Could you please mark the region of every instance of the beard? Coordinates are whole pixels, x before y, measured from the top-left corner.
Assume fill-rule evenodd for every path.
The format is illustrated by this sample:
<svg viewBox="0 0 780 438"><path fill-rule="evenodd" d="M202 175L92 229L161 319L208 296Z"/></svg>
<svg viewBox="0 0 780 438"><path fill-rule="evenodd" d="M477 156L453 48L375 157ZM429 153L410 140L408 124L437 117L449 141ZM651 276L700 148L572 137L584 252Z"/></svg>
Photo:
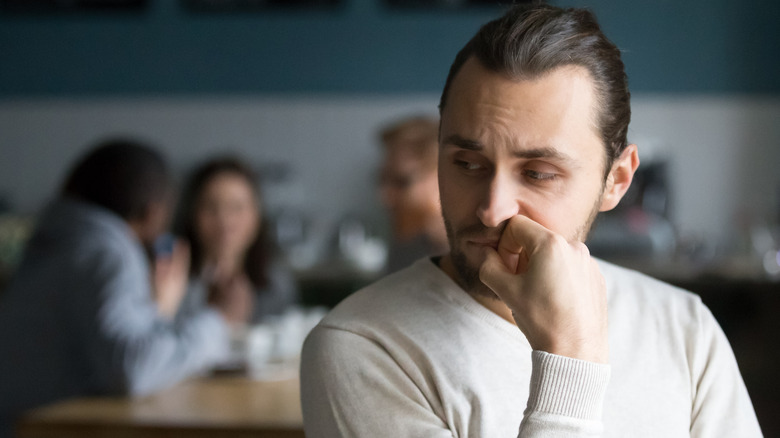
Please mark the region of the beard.
<svg viewBox="0 0 780 438"><path fill-rule="evenodd" d="M479 278L479 266L470 263L461 245L462 242L467 242L469 238L481 236L495 235L500 236L503 232L506 226L506 222L492 231L480 222L458 229L457 230L444 214L445 227L450 247L450 257L458 277L456 281L464 290L473 295L480 295L496 299L498 298L493 291L483 284Z"/></svg>
<svg viewBox="0 0 780 438"><path fill-rule="evenodd" d="M477 264L470 262L463 247L471 238L494 238L498 240L503 233L509 220L503 222L500 226L493 228L487 227L478 221L472 224L456 229L448 218L446 214L442 214L450 247L450 258L457 274L456 282L469 294L486 297L491 299L500 300L498 296L479 279L479 272L482 261ZM566 236L569 241L577 241L584 242L598 214L601 203L601 196L599 196L585 222L579 226L571 236Z"/></svg>

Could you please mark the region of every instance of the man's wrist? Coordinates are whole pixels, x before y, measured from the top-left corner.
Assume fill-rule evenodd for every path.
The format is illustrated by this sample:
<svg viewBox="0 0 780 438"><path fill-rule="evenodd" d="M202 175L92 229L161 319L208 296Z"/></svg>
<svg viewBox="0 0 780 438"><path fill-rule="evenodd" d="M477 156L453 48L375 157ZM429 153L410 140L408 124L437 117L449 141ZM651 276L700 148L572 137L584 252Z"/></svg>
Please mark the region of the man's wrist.
<svg viewBox="0 0 780 438"><path fill-rule="evenodd" d="M608 364L596 363L553 354L535 349L532 353L532 370L529 397L527 407L528 411L535 411L577 418L592 420L600 420L611 368Z"/></svg>

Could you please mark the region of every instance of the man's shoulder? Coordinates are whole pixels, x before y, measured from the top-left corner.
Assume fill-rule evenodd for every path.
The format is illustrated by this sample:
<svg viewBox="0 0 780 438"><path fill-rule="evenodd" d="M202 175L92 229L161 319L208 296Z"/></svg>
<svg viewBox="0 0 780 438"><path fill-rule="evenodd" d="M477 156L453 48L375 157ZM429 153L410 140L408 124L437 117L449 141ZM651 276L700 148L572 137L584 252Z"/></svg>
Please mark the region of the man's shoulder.
<svg viewBox="0 0 780 438"><path fill-rule="evenodd" d="M641 316L658 315L671 316L676 314L680 317L687 318L692 316L700 311L703 305L700 297L693 293L640 272L599 260L600 269L606 280L609 297L610 306L613 310L633 307L641 311Z"/></svg>
<svg viewBox="0 0 780 438"><path fill-rule="evenodd" d="M406 268L391 274L357 291L338 304L321 322L322 326L353 331L360 331L364 329L379 330L386 326L412 325L424 320L422 316L440 311L447 304L443 292L442 275L430 259L421 259Z"/></svg>
<svg viewBox="0 0 780 438"><path fill-rule="evenodd" d="M107 210L92 204L66 198L56 199L49 204L42 214L37 225L33 243L60 248L61 251L69 251L126 252L138 245L133 236L128 225L123 219Z"/></svg>
<svg viewBox="0 0 780 438"><path fill-rule="evenodd" d="M690 292L649 275L636 270L624 267L602 260L598 260L600 269L606 280L608 288L625 291L629 290L638 291L652 291L652 293L667 295L674 299L687 299L695 296Z"/></svg>

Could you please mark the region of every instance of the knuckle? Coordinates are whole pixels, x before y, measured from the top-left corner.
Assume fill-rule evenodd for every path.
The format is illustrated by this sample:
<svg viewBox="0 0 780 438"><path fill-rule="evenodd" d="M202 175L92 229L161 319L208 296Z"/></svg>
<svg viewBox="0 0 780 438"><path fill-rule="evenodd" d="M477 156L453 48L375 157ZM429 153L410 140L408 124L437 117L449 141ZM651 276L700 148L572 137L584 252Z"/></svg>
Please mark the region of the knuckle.
<svg viewBox="0 0 780 438"><path fill-rule="evenodd" d="M562 236L558 234L552 233L547 233L549 243L552 245L559 247L564 247L568 246L568 241Z"/></svg>
<svg viewBox="0 0 780 438"><path fill-rule="evenodd" d="M542 246L550 251L554 253L559 253L570 247L569 244L563 236L550 232L548 232L543 235L542 240Z"/></svg>
<svg viewBox="0 0 780 438"><path fill-rule="evenodd" d="M585 243L578 241L577 241L573 243L573 247L581 254L585 256L589 256L590 254L589 249Z"/></svg>

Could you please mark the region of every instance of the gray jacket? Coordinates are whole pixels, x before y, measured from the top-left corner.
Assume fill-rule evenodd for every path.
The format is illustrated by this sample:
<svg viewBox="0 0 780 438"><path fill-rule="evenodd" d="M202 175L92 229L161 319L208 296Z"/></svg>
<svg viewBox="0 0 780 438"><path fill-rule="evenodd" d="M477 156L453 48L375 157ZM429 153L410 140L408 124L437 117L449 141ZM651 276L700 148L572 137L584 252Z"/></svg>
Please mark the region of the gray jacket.
<svg viewBox="0 0 780 438"><path fill-rule="evenodd" d="M31 407L74 396L103 393L143 395L173 384L203 370L226 357L229 349L228 326L216 311L206 308L174 323L159 317L152 295L149 267L141 245L121 218L104 209L74 200L60 199L51 204L43 214L17 271L6 290L0 293L0 437L2 433L2 420Z"/></svg>

